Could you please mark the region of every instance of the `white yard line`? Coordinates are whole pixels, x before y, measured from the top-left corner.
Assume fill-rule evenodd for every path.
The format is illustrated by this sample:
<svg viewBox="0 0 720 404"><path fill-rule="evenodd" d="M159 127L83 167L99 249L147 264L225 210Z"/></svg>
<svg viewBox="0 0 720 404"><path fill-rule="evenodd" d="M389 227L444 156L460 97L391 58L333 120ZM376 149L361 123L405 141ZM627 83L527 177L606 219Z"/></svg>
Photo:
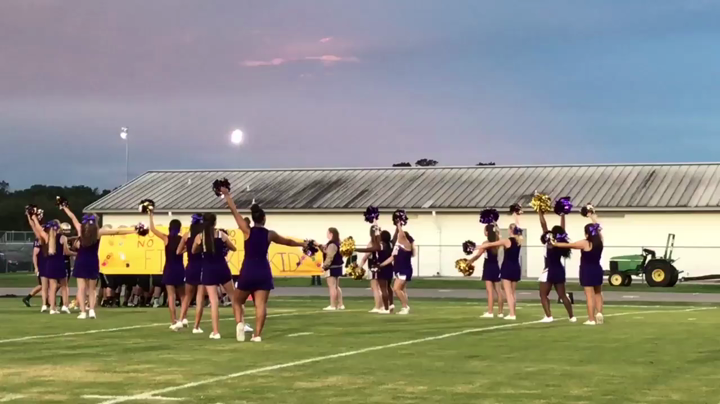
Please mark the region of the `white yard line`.
<svg viewBox="0 0 720 404"><path fill-rule="evenodd" d="M289 334L288 337L294 337L310 335L315 334L312 332L303 332L299 333Z"/></svg>
<svg viewBox="0 0 720 404"><path fill-rule="evenodd" d="M104 400L109 399L115 399L124 398L128 396L120 396L98 395L83 395L82 398L89 399L100 399ZM167 401L183 401L185 398L175 398L158 396L148 397L148 400Z"/></svg>
<svg viewBox="0 0 720 404"><path fill-rule="evenodd" d="M151 399L151 397L180 390L224 381L252 374L266 372L318 362L361 354L386 349L444 339L461 335L501 329L517 327L527 325L539 324L541 320L506 324L494 326L470 329L436 336L377 346L352 351L316 357L298 361L252 369L177 386L169 387L135 395L122 397L104 401L100 404L113 404L130 401L135 401ZM610 317L639 314L665 313L672 312L685 312L715 309L714 308L694 308L682 310L673 310L641 311L609 314L604 317Z"/></svg>
<svg viewBox="0 0 720 404"><path fill-rule="evenodd" d="M9 402L11 401L20 399L25 397L24 395L14 394L8 394L10 395L0 396L0 402Z"/></svg>
<svg viewBox="0 0 720 404"><path fill-rule="evenodd" d="M170 322L164 322L162 323L154 323L103 329L90 330L55 334L37 335L0 340L0 344L15 342L19 342L31 340L52 338L91 334L120 331L163 326L168 326ZM321 313L325 312L321 310L317 311L299 312L296 310L277 310L285 312L281 314L269 314L267 318L275 317L279 317L305 315ZM234 318L225 318L220 321L225 321L234 320ZM246 316L246 319L254 318L254 316ZM344 310L347 312L358 311L356 310ZM212 321L210 320L204 320L203 323ZM95 321L93 320L84 320L87 321Z"/></svg>

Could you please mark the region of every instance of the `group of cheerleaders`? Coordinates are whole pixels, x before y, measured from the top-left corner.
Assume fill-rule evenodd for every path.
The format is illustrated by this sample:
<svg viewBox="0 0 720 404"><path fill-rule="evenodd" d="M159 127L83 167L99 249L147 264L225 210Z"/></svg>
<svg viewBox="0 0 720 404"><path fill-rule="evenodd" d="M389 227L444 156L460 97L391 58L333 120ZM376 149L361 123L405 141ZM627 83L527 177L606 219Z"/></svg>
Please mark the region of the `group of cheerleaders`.
<svg viewBox="0 0 720 404"><path fill-rule="evenodd" d="M554 321L550 307L549 294L554 287L568 314L569 322L576 322L571 301L566 292L566 271L562 260L570 257L572 250L580 250L581 255L579 273L579 279L586 295L588 319L584 324L589 325L604 324L602 287L604 274L600 261L603 249L603 237L597 214L589 203L583 210L584 215L592 221L584 226L584 239L571 243L565 229L566 213L560 213L560 224L549 228L543 210L537 211L542 229L541 243L546 246L545 268L539 280L540 285L539 292L542 306L545 316L541 321L547 323ZM524 240L519 221L522 209L510 208L515 221L508 226L509 238L500 238L498 225L495 221L485 224L484 231L487 240L479 246L472 246L474 253L473 257L466 261L466 265L471 265L484 255L482 278L487 289L487 312L480 317L487 318L494 318L494 302L497 297L499 313L497 317L509 320L516 320L516 287L521 275L520 253ZM500 284L508 301L509 315L503 316L503 295ZM502 265L498 264L498 251L500 247L504 248Z"/></svg>

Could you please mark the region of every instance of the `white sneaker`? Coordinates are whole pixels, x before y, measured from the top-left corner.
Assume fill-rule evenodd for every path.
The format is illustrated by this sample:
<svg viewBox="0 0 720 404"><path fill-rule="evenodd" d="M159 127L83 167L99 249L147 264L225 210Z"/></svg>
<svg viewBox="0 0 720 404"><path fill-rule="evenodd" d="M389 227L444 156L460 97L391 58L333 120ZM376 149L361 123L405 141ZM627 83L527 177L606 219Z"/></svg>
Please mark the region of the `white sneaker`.
<svg viewBox="0 0 720 404"><path fill-rule="evenodd" d="M595 317L596 317L596 320L597 324L604 324L604 317L602 313L597 313Z"/></svg>
<svg viewBox="0 0 720 404"><path fill-rule="evenodd" d="M338 310L336 308L332 306L329 306L325 308L324 307L323 311L334 311Z"/></svg>
<svg viewBox="0 0 720 404"><path fill-rule="evenodd" d="M488 312L484 313L481 317L480 315L480 318L494 318L494 314L493 313L489 313Z"/></svg>
<svg viewBox="0 0 720 404"><path fill-rule="evenodd" d="M187 319L183 319L181 322L181 323L183 327L183 328L187 328L188 326L188 321Z"/></svg>
<svg viewBox="0 0 720 404"><path fill-rule="evenodd" d="M181 322L177 322L171 326L170 329L176 332L182 329L183 327L182 323Z"/></svg>
<svg viewBox="0 0 720 404"><path fill-rule="evenodd" d="M393 312L395 308L394 304L391 304L389 307L389 311L392 312Z"/></svg>
<svg viewBox="0 0 720 404"><path fill-rule="evenodd" d="M160 306L160 304L158 300L154 300L153 307L154 308L159 308Z"/></svg>
<svg viewBox="0 0 720 404"><path fill-rule="evenodd" d="M63 306L61 309L61 312L67 314L71 314L71 313L68 307L67 306Z"/></svg>
<svg viewBox="0 0 720 404"><path fill-rule="evenodd" d="M542 323L550 323L554 321L553 317L545 317L541 320L539 321Z"/></svg>
<svg viewBox="0 0 720 404"><path fill-rule="evenodd" d="M401 315L405 315L409 314L410 310L410 307L403 307L398 314Z"/></svg>
<svg viewBox="0 0 720 404"><path fill-rule="evenodd" d="M503 318L504 316L504 314L503 313L499 313L497 317L499 318Z"/></svg>
<svg viewBox="0 0 720 404"><path fill-rule="evenodd" d="M571 317L570 319L569 317L569 322L574 323L578 322L577 321L577 318L575 317Z"/></svg>
<svg viewBox="0 0 720 404"><path fill-rule="evenodd" d="M253 342L262 342L262 338L258 336L253 336L250 341Z"/></svg>
<svg viewBox="0 0 720 404"><path fill-rule="evenodd" d="M380 309L374 308L368 312L371 313L377 313L381 310Z"/></svg>
<svg viewBox="0 0 720 404"><path fill-rule="evenodd" d="M221 337L219 333L211 333L209 337L211 339L217 340L221 339Z"/></svg>
<svg viewBox="0 0 720 404"><path fill-rule="evenodd" d="M203 332L203 330L199 328L194 328L192 332L194 334L202 334Z"/></svg>
<svg viewBox="0 0 720 404"><path fill-rule="evenodd" d="M595 321L591 321L589 320L587 321L582 324L587 325L595 326L596 324L596 322Z"/></svg>
<svg viewBox="0 0 720 404"><path fill-rule="evenodd" d="M78 315L77 319L81 319L82 320L87 319L87 314L85 312L81 312L83 313L80 313L80 315Z"/></svg>
<svg viewBox="0 0 720 404"><path fill-rule="evenodd" d="M390 310L389 310L382 309L377 311L377 314L389 314L391 313Z"/></svg>
<svg viewBox="0 0 720 404"><path fill-rule="evenodd" d="M336 309L341 310L345 310L345 306L343 305L340 306Z"/></svg>
<svg viewBox="0 0 720 404"><path fill-rule="evenodd" d="M512 320L512 321L516 320L516 316L513 316L509 315L503 318L506 320Z"/></svg>
<svg viewBox="0 0 720 404"><path fill-rule="evenodd" d="M88 317L92 319L96 319L96 315L94 310L89 310L89 314Z"/></svg>
<svg viewBox="0 0 720 404"><path fill-rule="evenodd" d="M40 312L42 313L48 311L48 306L44 305L43 305Z"/></svg>
<svg viewBox="0 0 720 404"><path fill-rule="evenodd" d="M254 330L246 323L245 322L244 331L247 332L253 332Z"/></svg>
<svg viewBox="0 0 720 404"><path fill-rule="evenodd" d="M246 337L245 334L245 324L242 322L236 324L236 340L239 342L244 342Z"/></svg>
<svg viewBox="0 0 720 404"><path fill-rule="evenodd" d="M56 310L50 310L49 314L51 315L56 314L60 314L60 312Z"/></svg>

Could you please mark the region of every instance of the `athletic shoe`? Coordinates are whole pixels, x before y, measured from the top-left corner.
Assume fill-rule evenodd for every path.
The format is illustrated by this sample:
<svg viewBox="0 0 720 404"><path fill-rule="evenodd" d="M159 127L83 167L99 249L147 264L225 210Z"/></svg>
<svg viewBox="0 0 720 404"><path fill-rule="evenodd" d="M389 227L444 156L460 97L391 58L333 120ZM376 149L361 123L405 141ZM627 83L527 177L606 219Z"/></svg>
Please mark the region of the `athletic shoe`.
<svg viewBox="0 0 720 404"><path fill-rule="evenodd" d="M177 322L171 326L171 329L176 332L182 329L183 327L182 322Z"/></svg>
<svg viewBox="0 0 720 404"><path fill-rule="evenodd" d="M368 312L371 313L377 313L381 310L380 309L374 308Z"/></svg>
<svg viewBox="0 0 720 404"><path fill-rule="evenodd" d="M585 325L595 326L596 324L596 322L595 321L591 321L589 320L583 323Z"/></svg>
<svg viewBox="0 0 720 404"><path fill-rule="evenodd" d="M323 311L334 311L338 310L336 308L332 306L329 306L325 308L324 307Z"/></svg>
<svg viewBox="0 0 720 404"><path fill-rule="evenodd" d="M71 313L68 307L64 306L62 306L61 311L63 313L67 314L71 314Z"/></svg>
<svg viewBox="0 0 720 404"><path fill-rule="evenodd" d="M554 321L553 317L545 317L541 320L539 321L542 323L550 323Z"/></svg>
<svg viewBox="0 0 720 404"><path fill-rule="evenodd" d="M254 330L249 326L248 325L246 322L244 326L244 331L247 332L253 332Z"/></svg>
<svg viewBox="0 0 720 404"><path fill-rule="evenodd" d="M96 319L96 315L94 310L89 310L88 318L89 317L91 319Z"/></svg>
<svg viewBox="0 0 720 404"><path fill-rule="evenodd" d="M153 302L153 308L159 308L160 306L160 304L158 300L156 298Z"/></svg>
<svg viewBox="0 0 720 404"><path fill-rule="evenodd" d="M512 321L516 320L516 316L513 316L509 315L503 318L506 320L510 320Z"/></svg>
<svg viewBox="0 0 720 404"><path fill-rule="evenodd" d="M209 337L211 339L217 340L221 339L221 337L219 333L211 333Z"/></svg>
<svg viewBox="0 0 720 404"><path fill-rule="evenodd" d="M389 314L391 313L390 310L381 309L377 311L377 314Z"/></svg>
<svg viewBox="0 0 720 404"><path fill-rule="evenodd" d="M398 314L401 315L405 315L409 314L410 310L410 307L403 307Z"/></svg>
<svg viewBox="0 0 720 404"><path fill-rule="evenodd" d="M187 319L183 319L181 322L181 323L183 327L183 328L187 328L188 326L188 321Z"/></svg>
<svg viewBox="0 0 720 404"><path fill-rule="evenodd" d="M82 320L87 319L87 313L83 312L77 317L77 318Z"/></svg>
<svg viewBox="0 0 720 404"><path fill-rule="evenodd" d="M203 330L199 328L194 328L192 332L194 334L202 334L203 332Z"/></svg>
<svg viewBox="0 0 720 404"><path fill-rule="evenodd" d="M56 314L60 314L60 312L56 310L52 310L52 308L49 313L51 315Z"/></svg>
<svg viewBox="0 0 720 404"><path fill-rule="evenodd" d="M392 312L392 310L393 312L395 308L394 304L392 304L390 305L388 310Z"/></svg>
<svg viewBox="0 0 720 404"><path fill-rule="evenodd" d="M342 305L338 307L338 310L345 310L345 306L343 305Z"/></svg>
<svg viewBox="0 0 720 404"><path fill-rule="evenodd" d="M236 324L236 340L239 342L244 342L246 337L245 334L245 324L242 322Z"/></svg>
<svg viewBox="0 0 720 404"><path fill-rule="evenodd" d="M504 314L503 313L499 313L497 317L499 318L503 318L504 316Z"/></svg>
<svg viewBox="0 0 720 404"><path fill-rule="evenodd" d="M41 308L41 312L40 310L41 313L48 311L48 307L47 305L43 305Z"/></svg>
<svg viewBox="0 0 720 404"><path fill-rule="evenodd" d="M577 318L575 317L571 317L570 319L569 317L569 322L574 323L578 322L577 321Z"/></svg>
<svg viewBox="0 0 720 404"><path fill-rule="evenodd" d="M597 313L595 317L596 317L596 320L597 324L604 324L604 317L602 313Z"/></svg>
<svg viewBox="0 0 720 404"><path fill-rule="evenodd" d="M487 312L485 313L481 316L479 317L484 318L494 318L494 314L492 313Z"/></svg>
<svg viewBox="0 0 720 404"><path fill-rule="evenodd" d="M250 341L253 342L262 342L262 341L261 337L257 336L253 336Z"/></svg>
<svg viewBox="0 0 720 404"><path fill-rule="evenodd" d="M30 303L30 299L31 297L29 295L22 299L22 301L26 307L31 307Z"/></svg>

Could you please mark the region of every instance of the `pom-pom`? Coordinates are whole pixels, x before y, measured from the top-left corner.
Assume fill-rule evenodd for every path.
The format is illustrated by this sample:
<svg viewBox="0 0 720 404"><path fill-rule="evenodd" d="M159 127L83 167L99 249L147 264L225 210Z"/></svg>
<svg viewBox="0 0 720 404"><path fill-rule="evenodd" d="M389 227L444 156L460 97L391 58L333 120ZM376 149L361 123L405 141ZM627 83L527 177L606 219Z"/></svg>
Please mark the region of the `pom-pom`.
<svg viewBox="0 0 720 404"><path fill-rule="evenodd" d="M374 235L379 236L381 233L381 229L379 225L375 224L374 223L371 227L371 230Z"/></svg>
<svg viewBox="0 0 720 404"><path fill-rule="evenodd" d="M473 274L475 269L473 264L469 263L468 259L462 258L464 259L459 259L455 262L455 266L456 268L462 275L467 277L472 275Z"/></svg>
<svg viewBox="0 0 720 404"><path fill-rule="evenodd" d="M203 215L201 214L193 214L191 218L191 224L193 225L201 223L203 223Z"/></svg>
<svg viewBox="0 0 720 404"><path fill-rule="evenodd" d="M318 248L316 243L315 241L310 239L311 240L305 240L305 246L302 250L305 255L309 257L311 257L318 253Z"/></svg>
<svg viewBox="0 0 720 404"><path fill-rule="evenodd" d="M38 208L36 205L30 204L25 207L25 211L29 216L33 216L37 214Z"/></svg>
<svg viewBox="0 0 720 404"><path fill-rule="evenodd" d="M56 199L56 204L60 209L67 208L69 205L68 200L65 198L61 196L57 196Z"/></svg>
<svg viewBox="0 0 720 404"><path fill-rule="evenodd" d="M588 204L581 208L581 215L584 217L586 217L595 213L595 211L594 207L590 204L588 202Z"/></svg>
<svg viewBox="0 0 720 404"><path fill-rule="evenodd" d="M155 203L153 200L149 199L143 199L139 204L139 208L138 208L141 213L147 213L153 211L155 207Z"/></svg>
<svg viewBox="0 0 720 404"><path fill-rule="evenodd" d="M148 235L149 233L149 229L143 223L139 223L139 224L135 226L135 230L138 235L143 237Z"/></svg>
<svg viewBox="0 0 720 404"><path fill-rule="evenodd" d="M406 212L403 210L399 209L394 212L392 217L393 223L395 226L400 225L404 226L407 225L408 219Z"/></svg>
<svg viewBox="0 0 720 404"><path fill-rule="evenodd" d="M96 224L97 220L97 218L95 215L91 214L84 214L82 220L82 224Z"/></svg>
<svg viewBox="0 0 720 404"><path fill-rule="evenodd" d="M212 185L213 192L218 196L218 197L222 195L221 188L226 188L229 192L230 190L230 184L229 179L228 181L226 177L221 179L215 180Z"/></svg>
<svg viewBox="0 0 720 404"><path fill-rule="evenodd" d="M558 199L555 204L554 208L554 212L558 215L566 215L570 213L573 207L570 196L566 196Z"/></svg>
<svg viewBox="0 0 720 404"><path fill-rule="evenodd" d="M483 210L480 214L480 222L487 225L487 224L491 224L496 223L499 219L499 214L497 210L488 208L488 209Z"/></svg>
<svg viewBox="0 0 720 404"><path fill-rule="evenodd" d="M551 241L552 237L552 233L548 231L542 234L540 240L543 245L547 245Z"/></svg>
<svg viewBox="0 0 720 404"><path fill-rule="evenodd" d="M380 213L378 208L373 206L369 206L364 213L364 215L365 221L372 224L376 222L379 218Z"/></svg>
<svg viewBox="0 0 720 404"><path fill-rule="evenodd" d="M599 234L599 233L602 229L599 223L593 223L588 227L588 231L590 236L595 236Z"/></svg>
<svg viewBox="0 0 720 404"><path fill-rule="evenodd" d="M366 273L364 268L360 267L355 263L351 263L347 268L346 271L346 275L356 280L360 280L364 279Z"/></svg>
<svg viewBox="0 0 720 404"><path fill-rule="evenodd" d="M522 206L518 203L517 203L510 205L509 212L511 214L522 214L523 212Z"/></svg>
<svg viewBox="0 0 720 404"><path fill-rule="evenodd" d="M347 237L349 238L344 239L341 243L339 251L341 255L342 256L346 258L352 256L355 250L355 242L353 238L351 237Z"/></svg>
<svg viewBox="0 0 720 404"><path fill-rule="evenodd" d="M536 191L530 203L531 207L537 212L541 212L543 213L548 212L552 210L552 200L548 195L539 193Z"/></svg>
<svg viewBox="0 0 720 404"><path fill-rule="evenodd" d="M462 246L463 252L467 255L471 255L475 251L477 246L476 243L470 240L466 240L468 241L463 242Z"/></svg>
<svg viewBox="0 0 720 404"><path fill-rule="evenodd" d="M39 221L40 219L40 222L43 218L44 216L44 211L45 210L37 208L39 209L36 209L36 213L35 213Z"/></svg>

